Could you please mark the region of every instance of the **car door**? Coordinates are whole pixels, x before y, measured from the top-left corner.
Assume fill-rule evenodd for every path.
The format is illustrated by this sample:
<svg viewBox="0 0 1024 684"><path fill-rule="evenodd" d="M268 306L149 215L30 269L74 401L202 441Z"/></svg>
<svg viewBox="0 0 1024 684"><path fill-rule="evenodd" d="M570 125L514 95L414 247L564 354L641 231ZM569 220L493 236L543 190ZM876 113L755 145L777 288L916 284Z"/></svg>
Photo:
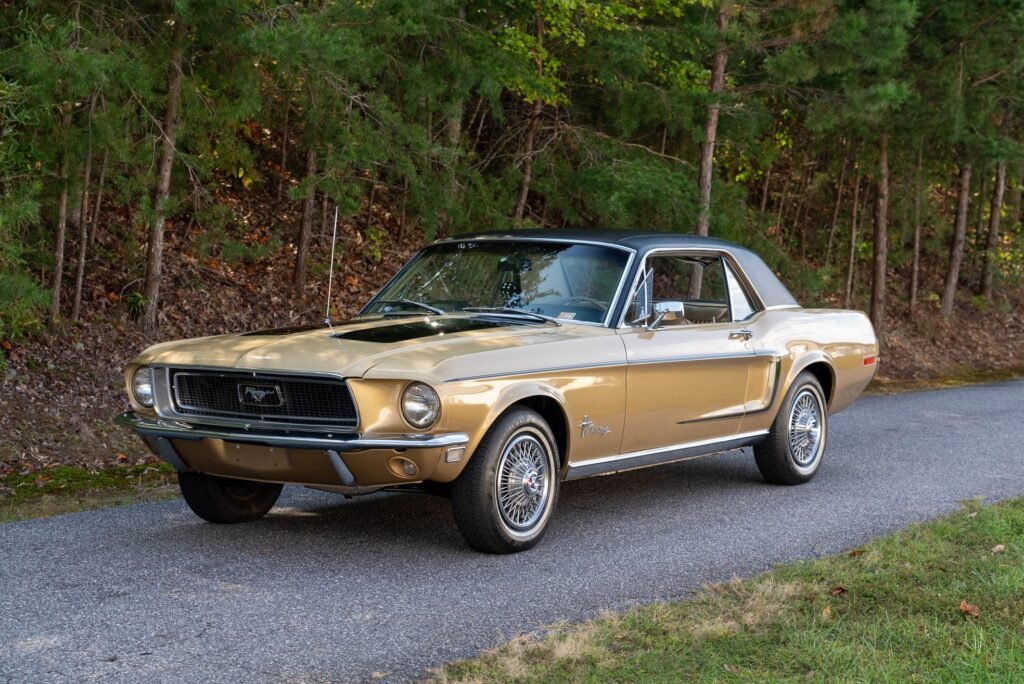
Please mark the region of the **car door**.
<svg viewBox="0 0 1024 684"><path fill-rule="evenodd" d="M735 312L730 299L730 274L721 255L703 252L669 251L648 254L634 289L634 301L626 311L626 326L619 329L627 357L626 414L620 453L627 453L727 438L737 433L744 415L764 395L761 375L770 364L756 353L752 341L753 333L733 318L754 316L756 312L748 299L736 302Z"/></svg>

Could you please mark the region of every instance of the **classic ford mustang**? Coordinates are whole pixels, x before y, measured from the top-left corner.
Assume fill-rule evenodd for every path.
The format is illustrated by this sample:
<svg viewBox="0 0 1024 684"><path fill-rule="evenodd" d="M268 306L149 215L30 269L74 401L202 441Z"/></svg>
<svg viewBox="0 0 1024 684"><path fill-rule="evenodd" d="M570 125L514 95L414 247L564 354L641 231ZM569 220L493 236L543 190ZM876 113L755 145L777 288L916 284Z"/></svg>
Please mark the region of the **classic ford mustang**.
<svg viewBox="0 0 1024 684"><path fill-rule="evenodd" d="M555 509L561 481L639 468L752 445L758 470L769 483L796 484L811 480L823 461L828 435L828 417L850 405L875 376L879 349L872 326L862 312L803 309L761 259L749 250L717 239L657 233L531 231L444 239L422 250L350 321L156 344L140 354L125 370L132 411L118 418L177 470L183 498L197 515L216 524L255 520L270 511L286 482L353 496L391 488L421 489L450 495L456 523L470 547L505 554L530 548L542 537Z"/></svg>

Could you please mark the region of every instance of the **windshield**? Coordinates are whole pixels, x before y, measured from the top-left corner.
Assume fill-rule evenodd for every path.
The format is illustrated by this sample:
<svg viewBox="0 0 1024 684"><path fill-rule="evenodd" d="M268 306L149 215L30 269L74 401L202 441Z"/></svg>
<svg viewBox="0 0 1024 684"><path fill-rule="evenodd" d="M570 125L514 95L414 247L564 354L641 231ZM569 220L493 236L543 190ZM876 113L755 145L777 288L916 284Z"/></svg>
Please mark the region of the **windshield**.
<svg viewBox="0 0 1024 684"><path fill-rule="evenodd" d="M603 323L611 307L630 254L622 250L600 246L534 241L505 241L468 241L437 244L424 249L403 272L384 288L363 310L362 314L407 313L424 313L428 307L454 312L481 307L501 309L512 308L563 320Z"/></svg>

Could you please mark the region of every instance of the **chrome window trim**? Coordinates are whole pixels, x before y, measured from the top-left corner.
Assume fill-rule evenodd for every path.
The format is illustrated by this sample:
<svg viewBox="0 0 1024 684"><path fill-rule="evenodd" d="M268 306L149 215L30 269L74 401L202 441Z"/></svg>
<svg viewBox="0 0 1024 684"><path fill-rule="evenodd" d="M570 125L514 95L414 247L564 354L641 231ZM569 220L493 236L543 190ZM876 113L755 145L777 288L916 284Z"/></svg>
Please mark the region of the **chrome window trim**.
<svg viewBox="0 0 1024 684"><path fill-rule="evenodd" d="M461 242L538 242L558 244L598 246L628 252L627 261L623 267L617 288L609 302L608 312L602 322L579 321L572 319L558 319L560 323L606 327L612 328L611 320L622 293L623 287L637 255L637 249L609 242L556 238L504 236L492 236L460 239L455 237L438 240L424 247L375 293L360 310L357 316L362 316L364 311L375 301L382 292L421 256L425 249L433 245L454 244ZM453 314L465 313L459 310L446 313Z"/></svg>
<svg viewBox="0 0 1024 684"><path fill-rule="evenodd" d="M180 364L160 364L147 366L153 369L154 387L154 403L153 410L162 418L188 424L189 423L248 429L254 428L287 432L291 431L336 434L348 434L355 433L361 423L358 403L352 394L352 400L355 413L355 421L350 427L345 425L318 425L314 423L291 423L287 421L273 421L238 418L184 414L177 412L174 407L173 389L170 379L170 370L201 371L223 373L247 373L257 377L263 375L297 376L324 381L341 381L347 385L347 380L342 374L326 372L271 370L248 368L222 367Z"/></svg>
<svg viewBox="0 0 1024 684"><path fill-rule="evenodd" d="M651 249L644 253L643 258L634 275L633 282L629 290L628 298L623 304L622 311L615 329L630 329L638 327L624 323L630 303L635 295L639 280L646 268L648 258L653 255L666 254L674 254L704 256L713 256L723 258L732 269L740 284L745 290L753 305L755 310L751 317L760 312L768 310L746 273L729 250L714 247L708 248L665 247ZM785 305L770 308L799 308L799 306ZM683 326L679 329L686 329L690 326ZM695 324L699 325L715 325L713 324ZM730 320L729 324L737 323Z"/></svg>
<svg viewBox="0 0 1024 684"><path fill-rule="evenodd" d="M626 246L611 242L592 240L576 240L564 238L532 237L526 237L510 235L494 235L492 236L482 236L466 238L451 237L438 240L431 244L443 244L465 242L505 241L520 242L542 242L568 244L578 244L607 247L636 254L636 249ZM629 236L625 232L623 236Z"/></svg>

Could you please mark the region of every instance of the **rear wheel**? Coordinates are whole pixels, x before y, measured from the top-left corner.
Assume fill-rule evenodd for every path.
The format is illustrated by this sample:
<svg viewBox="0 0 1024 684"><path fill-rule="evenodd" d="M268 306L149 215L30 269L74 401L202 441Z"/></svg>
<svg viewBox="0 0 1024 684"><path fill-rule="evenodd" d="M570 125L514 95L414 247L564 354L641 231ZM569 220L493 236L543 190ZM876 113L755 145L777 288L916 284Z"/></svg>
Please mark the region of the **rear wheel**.
<svg viewBox="0 0 1024 684"><path fill-rule="evenodd" d="M452 488L452 502L456 523L468 545L477 550L490 553L513 553L531 548L542 538L557 501L559 482L557 446L550 428L541 416L530 409L517 408L502 416L490 429Z"/></svg>
<svg viewBox="0 0 1024 684"><path fill-rule="evenodd" d="M817 472L825 452L827 435L827 406L820 383L810 372L804 372L799 375L787 393L777 416L766 439L754 447L756 463L762 475L768 483L792 485L809 481Z"/></svg>
<svg viewBox="0 0 1024 684"><path fill-rule="evenodd" d="M205 520L214 523L227 524L253 521L263 517L275 504L282 490L282 484L256 482L215 476L197 472L178 472L178 479L183 498L194 513Z"/></svg>

